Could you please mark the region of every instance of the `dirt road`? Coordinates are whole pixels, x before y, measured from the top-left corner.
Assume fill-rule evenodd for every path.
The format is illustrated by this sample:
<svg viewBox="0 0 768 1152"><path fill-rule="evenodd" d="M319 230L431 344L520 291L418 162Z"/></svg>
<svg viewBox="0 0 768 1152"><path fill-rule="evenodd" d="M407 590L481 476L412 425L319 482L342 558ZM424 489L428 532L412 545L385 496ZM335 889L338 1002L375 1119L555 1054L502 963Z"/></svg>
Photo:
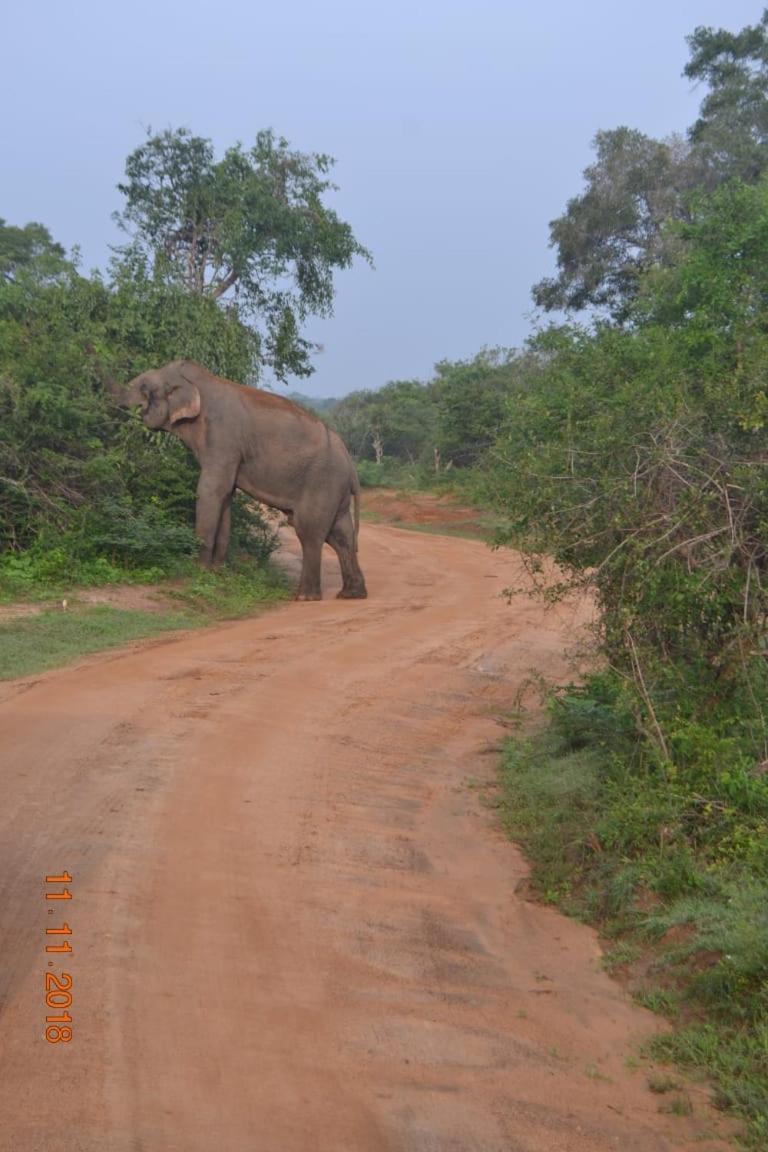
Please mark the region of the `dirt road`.
<svg viewBox="0 0 768 1152"><path fill-rule="evenodd" d="M694 1118L660 1115L643 1073L625 1064L632 1045L660 1026L601 971L595 934L515 894L525 867L470 783L493 775L494 758L483 751L503 733L493 719L533 668L553 678L566 673L562 653L578 623L574 608L548 609L521 597L509 608L497 593L522 578L512 555L491 554L482 543L365 525L360 549L370 591L369 601L291 604L255 619L90 659L76 668L0 687L2 790L0 809L0 1148L5 1152L632 1152L713 1152L724 1144L695 1138L710 1121L697 1101ZM72 975L72 1042L45 1042L45 974ZM45 876L70 872L72 901L45 901ZM44 952L50 939L71 941L72 956ZM330 554L325 575L328 597L339 587ZM71 937L44 934L66 919Z"/></svg>

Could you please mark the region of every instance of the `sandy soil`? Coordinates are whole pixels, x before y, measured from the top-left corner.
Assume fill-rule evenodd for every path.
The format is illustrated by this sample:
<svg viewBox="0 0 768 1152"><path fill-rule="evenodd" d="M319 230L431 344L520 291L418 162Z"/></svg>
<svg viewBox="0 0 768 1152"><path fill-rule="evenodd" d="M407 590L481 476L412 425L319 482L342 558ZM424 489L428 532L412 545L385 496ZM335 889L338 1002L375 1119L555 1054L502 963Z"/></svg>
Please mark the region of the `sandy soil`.
<svg viewBox="0 0 768 1152"><path fill-rule="evenodd" d="M491 554L482 543L367 524L360 543L370 600L288 604L262 617L87 659L78 667L0 686L2 801L0 808L0 1149L4 1152L575 1152L711 1152L722 1148L700 1089L692 1118L661 1115L644 1070L626 1066L632 1047L661 1026L602 972L595 933L521 897L524 861L498 830L475 782L492 778L495 758L484 753L504 732L494 720L533 669L555 679L567 675L563 653L579 625L579 607L548 609L523 597L507 607L498 591L524 579L512 554ZM72 1042L46 1042L44 975L64 971L73 976ZM67 919L73 954L50 959L44 930ZM69 870L72 901L46 902L44 877ZM325 593L331 598L339 581L329 552Z"/></svg>

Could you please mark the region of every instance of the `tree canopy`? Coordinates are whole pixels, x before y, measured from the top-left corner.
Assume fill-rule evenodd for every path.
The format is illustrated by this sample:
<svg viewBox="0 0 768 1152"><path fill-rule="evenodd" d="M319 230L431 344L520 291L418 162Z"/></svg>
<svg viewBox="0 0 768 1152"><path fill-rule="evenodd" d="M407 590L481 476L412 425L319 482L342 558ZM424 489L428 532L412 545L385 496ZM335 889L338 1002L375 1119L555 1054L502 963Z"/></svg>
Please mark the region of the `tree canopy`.
<svg viewBox="0 0 768 1152"><path fill-rule="evenodd" d="M311 371L311 345L301 334L301 323L311 314L328 315L332 312L334 271L348 267L356 256L371 259L367 251L355 238L351 229L324 200L335 187L328 176L334 160L326 154L293 151L286 140L270 131L259 132L252 147L232 146L217 160L212 142L181 128L153 134L127 158L125 181L119 185L126 205L115 217L131 238L121 255L135 266L144 265L155 280L216 301L232 301L258 335L258 354L254 366L269 365L281 379L288 373L306 377Z"/></svg>
<svg viewBox="0 0 768 1152"><path fill-rule="evenodd" d="M685 216L687 193L700 182L700 171L688 145L681 138L657 141L636 130L624 127L597 133L594 142L596 161L584 171L586 189L568 202L565 213L550 224L551 245L557 249L558 275L541 280L533 289L534 300L541 308L580 311L589 307L605 308L614 317L622 317L636 292L638 281L644 270L663 259L662 226L667 220Z"/></svg>
<svg viewBox="0 0 768 1152"><path fill-rule="evenodd" d="M66 258L64 248L53 240L48 229L43 224L32 222L22 227L9 225L0 217L0 282L14 282L21 276L28 276L39 281L50 280L63 273L72 265Z"/></svg>
<svg viewBox="0 0 768 1152"><path fill-rule="evenodd" d="M534 301L545 310L581 311L593 308L617 322L626 320L644 271L667 264L675 256L668 246L674 235L664 229L667 221L690 219L691 196L711 190L732 177L755 184L768 167L768 8L759 22L736 33L699 26L688 39L690 58L683 75L706 86L698 118L683 137L656 140L626 126L598 132L594 138L595 160L584 172L585 190L569 201L563 214L550 223L550 243L557 253L557 273L533 286Z"/></svg>
<svg viewBox="0 0 768 1152"><path fill-rule="evenodd" d="M691 57L683 72L687 78L707 84L708 90L702 102L698 118L689 130L690 139L701 155L706 165L721 179L735 176L748 183L757 181L768 165L768 9L764 9L760 22L736 32L700 26L687 39Z"/></svg>

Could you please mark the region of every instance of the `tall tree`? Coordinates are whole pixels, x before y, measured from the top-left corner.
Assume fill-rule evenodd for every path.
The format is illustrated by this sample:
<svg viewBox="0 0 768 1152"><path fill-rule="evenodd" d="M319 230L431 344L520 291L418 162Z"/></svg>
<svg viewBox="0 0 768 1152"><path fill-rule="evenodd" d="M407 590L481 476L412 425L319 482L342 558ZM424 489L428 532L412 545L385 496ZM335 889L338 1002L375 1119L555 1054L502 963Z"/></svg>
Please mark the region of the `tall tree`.
<svg viewBox="0 0 768 1152"><path fill-rule="evenodd" d="M748 183L754 183L768 166L768 9L764 9L762 17L757 24L745 27L737 33L699 26L687 40L691 57L683 73L690 79L704 82L709 89L702 102L699 116L689 132L690 139L720 179L736 176Z"/></svg>
<svg viewBox="0 0 768 1152"><path fill-rule="evenodd" d="M683 75L707 86L698 117L684 140L677 137L659 141L626 127L598 132L595 141L596 160L584 172L586 189L567 203L565 213L550 223L551 244L557 251L557 274L534 285L534 301L545 310L602 310L615 320L624 321L631 309L641 277L648 268L668 265L675 257L675 233L663 227L669 219L691 219L691 192L712 191L725 180L736 178L755 184L768 167L768 8L758 23L736 32L699 26L687 40L691 56Z"/></svg>
<svg viewBox="0 0 768 1152"><path fill-rule="evenodd" d="M132 237L122 256L146 264L156 279L185 288L189 293L235 304L259 334L259 360L282 378L286 373L309 375L311 344L301 336L301 325L308 315L328 315L332 312L334 271L348 267L356 255L371 259L350 228L323 199L335 186L327 176L334 162L328 155L291 150L286 139L262 130L249 150L238 143L217 160L212 142L180 128L152 135L127 158L125 183L118 185L127 202L115 219Z"/></svg>
<svg viewBox="0 0 768 1152"><path fill-rule="evenodd" d="M597 132L594 142L596 160L584 172L586 189L568 202L565 213L550 223L550 243L557 251L558 274L542 280L532 289L536 304L546 310L558 309L579 311L589 307L605 308L616 318L623 318L644 270L662 258L662 225L668 218L684 215L686 193L701 180L698 164L685 142L677 137L661 142L625 126L614 130Z"/></svg>
<svg viewBox="0 0 768 1152"><path fill-rule="evenodd" d="M21 276L27 275L40 282L54 279L73 266L66 259L64 248L53 240L48 229L40 223L31 222L22 227L10 225L0 217L0 282L13 283Z"/></svg>

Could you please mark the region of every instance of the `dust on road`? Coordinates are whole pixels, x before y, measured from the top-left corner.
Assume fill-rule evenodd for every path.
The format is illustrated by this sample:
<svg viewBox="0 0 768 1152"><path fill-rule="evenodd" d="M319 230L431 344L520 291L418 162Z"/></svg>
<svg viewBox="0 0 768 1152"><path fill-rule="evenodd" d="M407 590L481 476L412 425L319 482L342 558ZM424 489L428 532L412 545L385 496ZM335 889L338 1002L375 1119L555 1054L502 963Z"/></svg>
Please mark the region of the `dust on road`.
<svg viewBox="0 0 768 1152"><path fill-rule="evenodd" d="M602 972L596 935L515 893L526 867L469 784L493 776L494 757L483 753L502 733L494 720L533 669L552 678L568 676L563 654L579 626L579 606L549 608L520 596L509 607L498 593L523 578L513 553L490 553L483 543L364 525L360 550L371 599L286 605L265 616L89 659L79 667L0 687L2 802L0 809L0 1148L5 1152L608 1152L714 1152L726 1145L700 1135L711 1122L701 1105L693 1118L660 1115L643 1073L626 1066L632 1047L661 1026ZM44 1040L45 875L65 870L73 875L67 919L72 929L73 1041L51 1045ZM326 597L334 594L337 567L330 555L324 574Z"/></svg>

